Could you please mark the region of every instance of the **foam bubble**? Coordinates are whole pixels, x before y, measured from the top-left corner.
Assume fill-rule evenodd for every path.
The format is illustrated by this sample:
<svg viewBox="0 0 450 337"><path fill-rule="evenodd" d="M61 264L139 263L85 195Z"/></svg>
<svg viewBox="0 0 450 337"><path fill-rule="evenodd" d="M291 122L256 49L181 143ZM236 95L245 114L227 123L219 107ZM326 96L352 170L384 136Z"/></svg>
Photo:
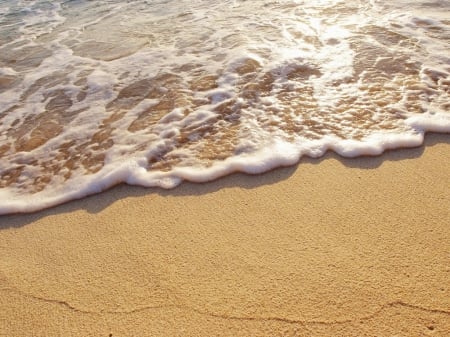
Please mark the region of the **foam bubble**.
<svg viewBox="0 0 450 337"><path fill-rule="evenodd" d="M420 145L426 132L450 133L449 93L450 73L447 38L449 26L441 3L431 6L424 2L350 1L328 0L305 3L301 1L227 1L221 2L176 0L123 2L117 1L73 2L32 0L0 2L0 198L0 213L30 212L95 193L120 183L173 188L184 180L206 182L237 171L258 174L280 166L293 165L303 156L318 157L330 149L343 156L378 155L387 149Z"/></svg>

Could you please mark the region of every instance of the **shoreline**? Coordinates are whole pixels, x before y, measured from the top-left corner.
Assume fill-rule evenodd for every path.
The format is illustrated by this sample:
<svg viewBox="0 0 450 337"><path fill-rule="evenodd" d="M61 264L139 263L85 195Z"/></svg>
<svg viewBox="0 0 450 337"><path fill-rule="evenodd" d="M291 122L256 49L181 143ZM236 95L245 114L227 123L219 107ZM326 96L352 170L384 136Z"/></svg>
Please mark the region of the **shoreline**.
<svg viewBox="0 0 450 337"><path fill-rule="evenodd" d="M443 336L450 328L450 298L448 256L450 241L450 139L448 134L431 134L425 136L424 146L416 148L390 150L377 157L342 158L331 152L318 159L302 158L299 164L258 175L234 174L203 184L185 182L171 190L120 185L104 192L35 213L0 216L0 325L8 336L219 336L403 336L422 335Z"/></svg>

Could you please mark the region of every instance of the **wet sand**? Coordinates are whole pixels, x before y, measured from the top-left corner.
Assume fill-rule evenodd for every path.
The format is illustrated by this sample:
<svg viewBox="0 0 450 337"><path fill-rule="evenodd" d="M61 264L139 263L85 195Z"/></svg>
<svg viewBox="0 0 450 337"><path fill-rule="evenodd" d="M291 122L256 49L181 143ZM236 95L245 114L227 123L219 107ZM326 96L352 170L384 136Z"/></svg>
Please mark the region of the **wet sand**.
<svg viewBox="0 0 450 337"><path fill-rule="evenodd" d="M298 166L280 169L258 176L237 174L206 184L185 183L171 191L119 186L104 193L33 214L0 216L0 336L121 336L378 336L448 336L450 322L450 135L429 134L423 147L389 152L380 157L343 159L331 153L318 160L303 159Z"/></svg>

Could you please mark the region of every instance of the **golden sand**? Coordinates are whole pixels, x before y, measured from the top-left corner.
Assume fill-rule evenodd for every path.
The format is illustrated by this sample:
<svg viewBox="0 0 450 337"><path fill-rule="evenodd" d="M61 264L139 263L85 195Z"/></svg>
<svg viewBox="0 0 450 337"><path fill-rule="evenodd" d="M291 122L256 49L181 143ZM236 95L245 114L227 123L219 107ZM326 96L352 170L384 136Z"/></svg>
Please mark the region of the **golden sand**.
<svg viewBox="0 0 450 337"><path fill-rule="evenodd" d="M264 175L252 176L237 174L206 184L185 183L171 191L120 186L104 193L33 214L0 217L0 336L14 337L91 336L271 336L375 336L380 337L449 336L450 326L450 140L448 135L429 134L424 147L393 151L376 158L342 159L331 153L319 160L304 159L298 166L275 170Z"/></svg>

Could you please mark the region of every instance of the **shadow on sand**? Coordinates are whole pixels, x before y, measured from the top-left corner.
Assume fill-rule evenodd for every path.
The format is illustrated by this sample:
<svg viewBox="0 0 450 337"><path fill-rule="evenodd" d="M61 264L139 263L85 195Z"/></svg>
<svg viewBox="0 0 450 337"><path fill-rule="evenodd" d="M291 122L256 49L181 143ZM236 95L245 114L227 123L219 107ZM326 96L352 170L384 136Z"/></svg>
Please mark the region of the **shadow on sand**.
<svg viewBox="0 0 450 337"><path fill-rule="evenodd" d="M450 136L445 134L428 133L425 138L424 144L415 148L389 150L379 156L369 157L344 158L331 151L318 159L303 157L297 165L280 168L267 172L262 175L249 175L241 173L237 173L206 183L197 183L185 182L173 189L167 190L156 188L145 188L136 186L118 185L101 193L106 195L100 198L97 194L90 196L30 214L16 214L0 216L0 230L21 227L41 219L55 214L68 213L78 210L83 209L89 213L95 214L103 210L118 200L129 197L138 197L153 194L175 197L183 196L202 195L214 192L219 190L238 186L245 189L252 189L262 185L271 185L289 178L302 163L319 164L323 161L333 158L340 161L349 168L368 169L376 169L385 161L396 161L417 158L422 155L426 147L431 147L437 144L450 144ZM235 179L240 176L246 179Z"/></svg>

